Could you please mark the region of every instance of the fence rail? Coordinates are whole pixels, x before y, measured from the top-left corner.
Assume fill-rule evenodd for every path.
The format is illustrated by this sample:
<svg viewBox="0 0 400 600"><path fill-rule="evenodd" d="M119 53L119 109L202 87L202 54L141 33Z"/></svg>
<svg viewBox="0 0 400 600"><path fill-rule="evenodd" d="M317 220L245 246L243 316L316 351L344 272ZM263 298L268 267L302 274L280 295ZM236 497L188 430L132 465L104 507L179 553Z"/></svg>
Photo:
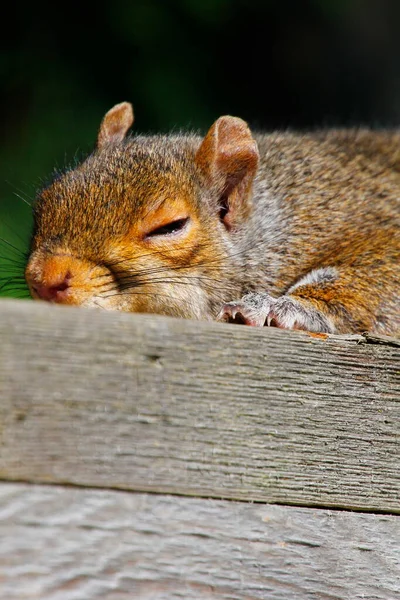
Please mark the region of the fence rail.
<svg viewBox="0 0 400 600"><path fill-rule="evenodd" d="M0 479L0 546L6 566L0 574L0 596L9 598L97 598L99 593L111 598L275 599L292 598L385 598L393 600L400 591L400 475L400 340L375 336L317 336L305 333L179 320L158 316L119 314L3 299L0 303ZM36 580L39 595L23 595ZM53 550L59 566L49 571ZM348 509L378 514L356 514ZM260 505L232 501L258 501Z"/></svg>

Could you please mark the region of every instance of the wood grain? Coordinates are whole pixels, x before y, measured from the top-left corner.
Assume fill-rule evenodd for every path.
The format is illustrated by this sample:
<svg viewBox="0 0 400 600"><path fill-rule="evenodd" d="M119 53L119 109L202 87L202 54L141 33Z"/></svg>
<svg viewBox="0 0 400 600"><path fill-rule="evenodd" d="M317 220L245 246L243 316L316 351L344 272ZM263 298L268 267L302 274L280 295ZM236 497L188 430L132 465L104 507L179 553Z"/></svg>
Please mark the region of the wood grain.
<svg viewBox="0 0 400 600"><path fill-rule="evenodd" d="M256 329L233 325L184 321L154 316L110 313L29 302L5 301L0 302L0 478L7 480L59 483L299 505L400 512L399 438L400 410L400 349L392 344L363 343L361 336L318 338L299 332L287 332L272 328Z"/></svg>
<svg viewBox="0 0 400 600"><path fill-rule="evenodd" d="M395 600L400 594L400 517L188 498L21 484L2 484L0 488L0 597L9 600L92 600L102 598L109 600L266 600L358 600Z"/></svg>

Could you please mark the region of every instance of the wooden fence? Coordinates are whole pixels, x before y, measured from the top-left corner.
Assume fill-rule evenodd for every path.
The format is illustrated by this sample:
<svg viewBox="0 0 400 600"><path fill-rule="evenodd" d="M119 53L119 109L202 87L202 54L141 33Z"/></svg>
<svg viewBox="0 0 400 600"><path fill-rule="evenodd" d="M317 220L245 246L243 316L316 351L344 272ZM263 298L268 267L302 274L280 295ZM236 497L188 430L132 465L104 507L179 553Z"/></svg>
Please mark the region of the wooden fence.
<svg viewBox="0 0 400 600"><path fill-rule="evenodd" d="M178 599L193 600L400 599L400 340L374 336L318 336L306 333L171 319L157 316L111 313L21 301L0 301L0 598L6 600Z"/></svg>

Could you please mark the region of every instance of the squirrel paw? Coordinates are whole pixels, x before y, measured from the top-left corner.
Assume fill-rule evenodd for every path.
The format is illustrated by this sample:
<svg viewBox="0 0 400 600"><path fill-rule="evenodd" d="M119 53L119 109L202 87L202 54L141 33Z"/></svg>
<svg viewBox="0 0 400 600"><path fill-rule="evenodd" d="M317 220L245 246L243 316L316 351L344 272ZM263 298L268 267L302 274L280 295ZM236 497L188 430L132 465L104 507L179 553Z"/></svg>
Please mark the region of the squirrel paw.
<svg viewBox="0 0 400 600"><path fill-rule="evenodd" d="M217 317L217 320L233 323L244 324L250 326L260 327L270 324L269 316L276 301L276 299L265 293L248 293L240 300L231 302L224 304L220 312Z"/></svg>
<svg viewBox="0 0 400 600"><path fill-rule="evenodd" d="M310 303L310 301L306 304L299 300L288 295L279 297L268 316L268 323L280 328L302 330L313 332L333 333L335 330L333 323L328 317Z"/></svg>
<svg viewBox="0 0 400 600"><path fill-rule="evenodd" d="M310 303L306 304L290 296L282 296L277 299L266 293L248 293L240 300L224 304L216 320L259 327L264 326L273 326L284 329L296 329L317 332L332 333L336 330L330 319Z"/></svg>

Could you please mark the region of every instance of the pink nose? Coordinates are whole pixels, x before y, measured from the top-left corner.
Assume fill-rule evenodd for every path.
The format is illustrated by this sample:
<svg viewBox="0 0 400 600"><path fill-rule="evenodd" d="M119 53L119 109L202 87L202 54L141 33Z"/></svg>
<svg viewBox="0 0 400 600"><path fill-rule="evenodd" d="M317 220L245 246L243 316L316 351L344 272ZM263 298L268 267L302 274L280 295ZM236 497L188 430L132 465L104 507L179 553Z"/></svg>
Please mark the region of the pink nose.
<svg viewBox="0 0 400 600"><path fill-rule="evenodd" d="M66 298L70 286L71 274L68 272L63 279L58 282L49 284L36 283L32 286L35 292L39 297L41 299L46 301L61 302Z"/></svg>

